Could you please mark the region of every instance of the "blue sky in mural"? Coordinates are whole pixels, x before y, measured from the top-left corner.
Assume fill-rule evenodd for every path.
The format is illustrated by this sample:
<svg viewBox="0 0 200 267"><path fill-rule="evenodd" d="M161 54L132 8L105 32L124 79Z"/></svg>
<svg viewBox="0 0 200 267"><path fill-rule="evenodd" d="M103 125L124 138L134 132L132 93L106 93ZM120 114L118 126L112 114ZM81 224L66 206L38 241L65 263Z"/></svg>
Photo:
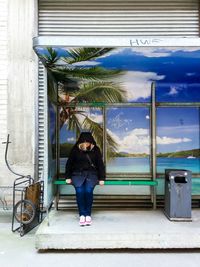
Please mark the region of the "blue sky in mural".
<svg viewBox="0 0 200 267"><path fill-rule="evenodd" d="M60 131L60 141L61 145L63 143L67 143L74 144L76 141L76 136L75 132L67 130L65 129L67 129L67 125L66 124L64 125L63 126Z"/></svg>
<svg viewBox="0 0 200 267"><path fill-rule="evenodd" d="M76 64L74 65L83 67L92 66L96 66L98 65L110 69L120 69L125 71L125 74L121 77L120 81L126 88L129 101L140 102L149 101L150 97L150 86L152 81L156 81L157 95L157 101L172 101L170 102L178 101L185 102L196 101L200 102L200 51L196 48L148 48L116 48L112 51L102 57L89 61ZM55 48L59 57L66 56L68 52L63 48ZM38 54L45 54L49 53L43 48L38 48ZM63 63L61 61L57 63Z"/></svg>
<svg viewBox="0 0 200 267"><path fill-rule="evenodd" d="M60 143L66 143L74 144L76 141L76 136L75 132L70 130L70 131L65 129L68 129L68 125L66 124L64 124L60 131ZM90 108L81 108L83 109L78 109L81 110L83 112L84 110L84 114L92 120L93 120L96 122L101 124L103 120L102 114L102 110L100 109ZM77 117L78 117L80 123L82 124L83 121L85 117L79 114ZM87 129L82 128L82 131L87 131Z"/></svg>
<svg viewBox="0 0 200 267"><path fill-rule="evenodd" d="M158 108L157 113L157 152L167 152L187 150L199 148L199 108ZM119 144L120 151L131 153L145 153L149 154L150 141L149 137L150 133L150 119L149 110L146 108L120 108L116 109L110 109L107 114L107 127L109 132Z"/></svg>
<svg viewBox="0 0 200 267"><path fill-rule="evenodd" d="M157 101L172 101L170 102L178 101L183 102L196 101L200 101L200 50L190 49L193 51L185 51L176 49L174 50L153 48L145 48L141 49L133 48L125 48L121 49L115 50L110 55L98 58L95 62L106 68L114 69L118 68L128 72L126 73L123 81L129 92L129 98L132 98L131 102L149 101L150 91L150 84L152 81L156 81L156 91Z"/></svg>
<svg viewBox="0 0 200 267"><path fill-rule="evenodd" d="M186 150L195 149L199 148L200 146L199 124L200 118L199 119L200 112L198 108L157 108L157 136L158 152L166 152Z"/></svg>
<svg viewBox="0 0 200 267"><path fill-rule="evenodd" d="M48 126L49 126L50 143L53 144L55 144L55 138L56 122L56 115L55 110L53 106L49 100L48 102L49 116L50 118Z"/></svg>
<svg viewBox="0 0 200 267"><path fill-rule="evenodd" d="M152 81L156 81L157 87L157 101L187 101L185 102L194 101L200 101L200 55L200 51L196 48L150 48L147 47L143 48L116 48L112 51L102 57L89 61L76 64L76 66L93 66L98 65L110 69L120 69L126 71L125 75L121 78L120 82L122 82L127 89L129 101L133 102L148 101L150 98L150 85ZM67 49L61 48L55 48L59 57L66 56L67 54ZM36 50L38 54L48 55L48 51L43 48L37 48ZM63 62L61 60L58 64Z"/></svg>
<svg viewBox="0 0 200 267"><path fill-rule="evenodd" d="M169 152L185 150L196 149L200 147L199 132L199 108L157 108L157 152ZM120 152L133 153L150 153L150 116L148 108L132 108L109 108L107 111L107 128L108 132L116 141L119 145L118 148ZM75 133L71 131L66 131L66 125L64 125L60 132L60 143L75 143ZM97 122L102 122L102 115L100 111L95 111L91 111L89 116Z"/></svg>
<svg viewBox="0 0 200 267"><path fill-rule="evenodd" d="M150 90L152 81L156 81L156 93L157 101L172 102L200 102L200 51L195 48L121 48L117 48L100 58L90 61L79 63L75 65L82 67L93 66L100 66L110 69L119 69L124 70L124 74L120 77L120 81L126 89L129 102L146 102L150 101ZM199 109L195 108L158 108L157 121L157 134L158 152L168 152L193 149L194 148L199 148ZM149 111L145 108L137 109L126 108L122 109L112 109L108 111L107 127L109 132L120 144L120 151L136 153L149 153ZM73 133L66 133L66 127L64 126L61 132L61 142L65 142L68 138L71 143L74 137ZM64 49L60 50L58 48L60 57L67 54ZM100 115L96 114L98 121ZM39 53L43 53L42 49Z"/></svg>

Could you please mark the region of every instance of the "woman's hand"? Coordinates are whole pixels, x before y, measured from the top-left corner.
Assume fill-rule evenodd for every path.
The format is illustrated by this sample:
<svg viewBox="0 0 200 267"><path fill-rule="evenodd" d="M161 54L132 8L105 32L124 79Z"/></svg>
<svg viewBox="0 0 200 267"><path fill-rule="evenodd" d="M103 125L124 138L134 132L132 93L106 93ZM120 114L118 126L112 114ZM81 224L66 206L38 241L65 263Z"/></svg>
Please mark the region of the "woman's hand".
<svg viewBox="0 0 200 267"><path fill-rule="evenodd" d="M99 185L102 186L104 185L104 180L99 180Z"/></svg>
<svg viewBox="0 0 200 267"><path fill-rule="evenodd" d="M71 184L72 182L72 180L70 179L66 179L66 184Z"/></svg>

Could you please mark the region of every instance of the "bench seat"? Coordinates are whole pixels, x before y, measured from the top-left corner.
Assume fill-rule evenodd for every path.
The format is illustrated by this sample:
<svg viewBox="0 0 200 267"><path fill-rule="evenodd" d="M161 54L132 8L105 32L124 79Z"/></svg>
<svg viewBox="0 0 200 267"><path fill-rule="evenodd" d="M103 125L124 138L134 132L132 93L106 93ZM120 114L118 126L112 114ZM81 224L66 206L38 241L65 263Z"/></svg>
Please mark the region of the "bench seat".
<svg viewBox="0 0 200 267"><path fill-rule="evenodd" d="M126 185L129 186L133 185L140 186L149 186L152 188L156 187L158 185L158 181L156 180L136 178L134 179L127 180L123 179L110 179L105 181L104 186L122 186ZM60 197L60 192L59 187L63 185L65 185L69 186L71 184L66 184L66 180L62 177L62 178L54 180L54 184L55 184L57 188L57 192L55 202L56 209L58 210L58 205ZM152 197L152 202L154 201L156 204L156 194L155 196L155 200L153 200L154 198Z"/></svg>
<svg viewBox="0 0 200 267"><path fill-rule="evenodd" d="M155 180L135 180L137 179L129 180L118 180L110 179L105 181L104 185L136 185L157 186L158 182ZM68 185L70 184L66 184L66 183L65 179L57 179L59 180L55 180L54 183L56 185Z"/></svg>

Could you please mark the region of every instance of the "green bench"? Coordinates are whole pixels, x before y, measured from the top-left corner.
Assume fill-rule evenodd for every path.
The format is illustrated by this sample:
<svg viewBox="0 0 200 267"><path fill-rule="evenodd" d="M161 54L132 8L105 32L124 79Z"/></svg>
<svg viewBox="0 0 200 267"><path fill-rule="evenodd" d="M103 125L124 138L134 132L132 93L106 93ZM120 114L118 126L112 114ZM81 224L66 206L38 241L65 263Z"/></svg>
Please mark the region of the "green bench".
<svg viewBox="0 0 200 267"><path fill-rule="evenodd" d="M132 185L145 186L149 186L153 187L158 185L158 184L157 180L137 179L128 180L122 179L124 180L116 179L110 179L105 181L104 186L109 185ZM60 196L60 193L59 186L63 185L67 185L69 186L71 184L66 184L66 180L64 179L56 179L54 182L54 183L57 187L56 201L55 206L56 204L56 209L58 209L58 204ZM153 201L154 207L155 209L156 205L155 203L156 201L156 196L154 193L154 197L152 201Z"/></svg>
<svg viewBox="0 0 200 267"><path fill-rule="evenodd" d="M104 185L142 185L151 186L155 186L159 183L155 180L106 180L104 183ZM54 183L56 185L70 185L65 183L67 182L66 181L62 179L62 181L60 178L59 180L55 180Z"/></svg>

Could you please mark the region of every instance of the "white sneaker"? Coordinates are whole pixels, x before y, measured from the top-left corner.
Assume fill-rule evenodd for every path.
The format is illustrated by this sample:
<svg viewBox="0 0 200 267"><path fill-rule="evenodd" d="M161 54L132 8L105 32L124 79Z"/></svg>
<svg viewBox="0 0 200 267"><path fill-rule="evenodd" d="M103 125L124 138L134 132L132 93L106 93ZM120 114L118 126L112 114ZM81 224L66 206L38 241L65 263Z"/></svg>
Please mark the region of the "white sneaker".
<svg viewBox="0 0 200 267"><path fill-rule="evenodd" d="M80 226L84 226L85 224L85 218L86 220L85 216L81 215L79 219L79 224Z"/></svg>
<svg viewBox="0 0 200 267"><path fill-rule="evenodd" d="M93 223L92 222L91 216L86 216L85 221L85 225L89 226Z"/></svg>

